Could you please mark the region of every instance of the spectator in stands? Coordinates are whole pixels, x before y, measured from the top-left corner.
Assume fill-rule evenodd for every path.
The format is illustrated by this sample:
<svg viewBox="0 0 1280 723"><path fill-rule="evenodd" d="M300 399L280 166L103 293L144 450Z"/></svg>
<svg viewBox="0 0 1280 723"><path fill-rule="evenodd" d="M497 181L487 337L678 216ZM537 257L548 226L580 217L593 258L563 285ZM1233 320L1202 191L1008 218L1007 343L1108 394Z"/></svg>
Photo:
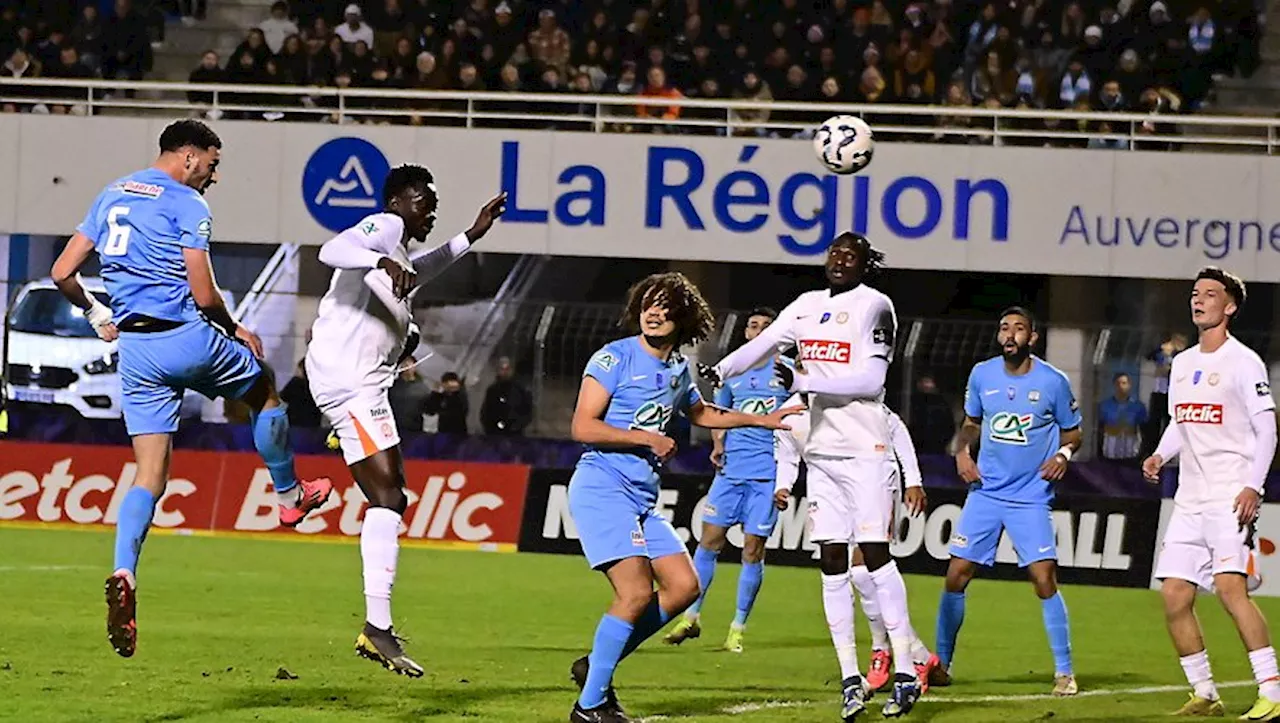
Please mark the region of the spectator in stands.
<svg viewBox="0 0 1280 723"><path fill-rule="evenodd" d="M474 92L484 91L487 89L483 79L479 77L479 72L475 64L470 62L463 62L459 68L458 82L457 89L461 91ZM573 90L577 92L584 92L575 86ZM590 91L589 84L586 91Z"/></svg>
<svg viewBox="0 0 1280 723"><path fill-rule="evenodd" d="M200 65L195 68L189 75L188 82L193 84L200 83L217 84L225 81L225 75L221 67L219 55L213 50L207 50L202 56ZM195 104L208 105L214 102L214 94L210 92L198 91L189 91L187 95L189 102Z"/></svg>
<svg viewBox="0 0 1280 723"><path fill-rule="evenodd" d="M1033 68L1050 83L1060 79L1072 52L1059 46L1052 31L1047 29L1041 34L1038 46L1031 52Z"/></svg>
<svg viewBox="0 0 1280 723"><path fill-rule="evenodd" d="M1095 80L1103 78L1114 67L1115 61L1114 56L1110 48L1106 47L1103 42L1103 32L1100 26L1090 25L1084 30L1084 43L1076 52L1074 57L1080 60L1088 76Z"/></svg>
<svg viewBox="0 0 1280 723"><path fill-rule="evenodd" d="M733 93L734 99L751 101L762 106L752 109L735 109L730 111L730 119L732 123L764 124L769 120L771 113L767 105L774 99L770 88L755 70L748 70L742 74L740 83ZM736 135L765 135L768 131L761 124L753 127L735 129Z"/></svg>
<svg viewBox="0 0 1280 723"><path fill-rule="evenodd" d="M1132 396L1132 382L1128 374L1121 372L1113 376L1113 394L1099 403L1100 447L1101 457L1110 461L1134 464L1140 459L1142 434L1140 430L1148 421L1147 409Z"/></svg>
<svg viewBox="0 0 1280 723"><path fill-rule="evenodd" d="M103 47L103 25L96 4L87 4L82 8L80 16L71 32L70 41L78 50L82 62L96 72L100 70Z"/></svg>
<svg viewBox="0 0 1280 723"><path fill-rule="evenodd" d="M1093 82L1086 71L1081 59L1073 56L1068 65L1067 70L1062 76L1059 83L1059 92L1057 98L1059 108L1070 108L1081 98L1088 99L1092 90Z"/></svg>
<svg viewBox="0 0 1280 723"><path fill-rule="evenodd" d="M299 81L311 85L330 86L334 84L334 76L336 68L333 57L325 43L324 39L312 36L307 42L305 72Z"/></svg>
<svg viewBox="0 0 1280 723"><path fill-rule="evenodd" d="M292 85L307 85L307 55L299 34L291 34L285 40L280 51L273 60L278 64L283 82Z"/></svg>
<svg viewBox="0 0 1280 723"><path fill-rule="evenodd" d="M680 91L668 85L666 73L661 66L653 66L646 72L646 83L640 97L655 99L678 99L683 97ZM666 106L654 105L643 105L636 108L636 115L641 118L659 118L665 120L674 120L679 119L682 108L677 105ZM647 130L655 131L663 127L657 126L646 126ZM669 132L675 130L675 126L668 126L664 128Z"/></svg>
<svg viewBox="0 0 1280 723"><path fill-rule="evenodd" d="M264 68L258 66L254 54L248 50L234 57L233 61L228 64L224 74L224 82L229 84L252 85L257 85L265 83L265 73ZM256 103L263 104L264 99L255 97L252 93L236 93L224 93L220 99L228 105L250 106ZM248 110L228 111L225 116L229 119L249 119L257 117L260 115Z"/></svg>
<svg viewBox="0 0 1280 723"><path fill-rule="evenodd" d="M383 0L382 6L378 12L371 12L370 23L374 32L374 41L369 45L379 57L387 57L393 52L397 39L403 35L406 25L411 23L400 0Z"/></svg>
<svg viewBox="0 0 1280 723"><path fill-rule="evenodd" d="M14 49L10 56L0 68L0 77L8 79L33 78L39 76L39 68L31 59L29 53L24 49L20 47ZM19 99L40 97L42 89L20 85L4 86L4 94L9 97ZM5 113L26 112L32 110L32 105L25 103L5 102L2 108Z"/></svg>
<svg viewBox="0 0 1280 723"><path fill-rule="evenodd" d="M88 80L94 77L93 71L81 62L76 47L68 43L63 46L56 61L44 68L45 77L78 80ZM68 104L60 104L49 107L53 114L83 114L85 110L83 103L87 99L83 91L76 88L54 89L55 88L44 89L45 96L68 99Z"/></svg>
<svg viewBox="0 0 1280 723"><path fill-rule="evenodd" d="M859 83L854 97L857 102L874 103L880 101L887 87L887 83L879 66L880 55L874 45L869 47L864 55L865 66L860 76Z"/></svg>
<svg viewBox="0 0 1280 723"><path fill-rule="evenodd" d="M435 413L428 411L429 399L433 393L418 372L417 359L412 355L407 357L402 366L403 371L397 376L388 392L388 399L398 431L421 433L424 428L424 416Z"/></svg>
<svg viewBox="0 0 1280 723"><path fill-rule="evenodd" d="M915 391L910 400L910 431L918 451L923 454L947 454L956 431L954 414L950 405L939 391L933 376L926 374L917 379Z"/></svg>
<svg viewBox="0 0 1280 723"><path fill-rule="evenodd" d="M241 42L232 54L231 58L240 58L247 54L252 57L254 67L259 70L264 69L268 59L274 54L267 44L264 32L258 28L253 28L248 33L245 40Z"/></svg>
<svg viewBox="0 0 1280 723"><path fill-rule="evenodd" d="M295 368L295 373L281 390L280 395L281 400L287 404L287 415L290 426L294 428L319 428L323 425L321 413L313 398L308 385L305 364L305 360L299 360Z"/></svg>
<svg viewBox="0 0 1280 723"><path fill-rule="evenodd" d="M66 34L63 30L56 28L49 28L47 36L36 44L35 55L35 60L40 67L46 71L44 75L49 76L48 69L58 63L62 48L67 42Z"/></svg>
<svg viewBox="0 0 1280 723"><path fill-rule="evenodd" d="M1147 427L1144 435L1147 445L1147 450L1153 450L1169 421L1167 409L1171 367L1173 357L1187 348L1188 340L1185 334L1176 332L1169 335L1147 358L1155 364L1155 380L1148 404L1149 414ZM1144 456L1151 452L1147 451Z"/></svg>
<svg viewBox="0 0 1280 723"><path fill-rule="evenodd" d="M334 32L337 37L341 38L342 42L348 45L352 45L359 41L363 41L367 47L374 47L375 39L372 28L363 21L363 14L359 5L352 3L347 6L344 12L345 22L337 27Z"/></svg>
<svg viewBox="0 0 1280 723"><path fill-rule="evenodd" d="M282 0L279 0L272 5L269 18L263 21L257 28L263 34L266 46L272 54L277 54L282 51L286 38L300 32L297 26L288 16L288 4Z"/></svg>
<svg viewBox="0 0 1280 723"><path fill-rule="evenodd" d="M111 79L141 80L145 72L150 68L152 55L147 33L146 21L133 9L132 0L115 0L114 13L106 22L103 29L103 46L102 73L104 78Z"/></svg>
<svg viewBox="0 0 1280 723"><path fill-rule="evenodd" d="M984 101L988 98L996 98L1003 104L1012 102L1016 96L1018 76L1013 69L1006 70L1002 65L999 53L991 51L986 54L985 63L974 71L969 82L968 93L971 98L977 101Z"/></svg>
<svg viewBox="0 0 1280 723"><path fill-rule="evenodd" d="M555 11L543 8L538 14L538 27L528 35L529 52L532 58L541 64L553 67L562 72L567 68L570 55L571 44L568 35L557 23Z"/></svg>
<svg viewBox="0 0 1280 723"><path fill-rule="evenodd" d="M488 389L480 412L481 423L486 435L522 436L532 419L532 395L514 376L514 366L509 358L503 357L498 360L495 380Z"/></svg>
<svg viewBox="0 0 1280 723"><path fill-rule="evenodd" d="M498 3L494 11L494 23L488 35L488 40L493 49L494 61L501 67L509 63L517 48L525 42L525 38L521 26L514 21L512 9L506 1Z"/></svg>
<svg viewBox="0 0 1280 723"><path fill-rule="evenodd" d="M1117 70L1113 73L1112 78L1120 84L1122 96L1131 101L1138 99L1143 91L1153 84L1153 80L1149 72L1143 70L1140 66L1139 56L1136 50L1126 49L1121 53Z"/></svg>
<svg viewBox="0 0 1280 723"><path fill-rule="evenodd" d="M459 435L468 435L467 420L469 409L467 394L459 376L454 372L445 372L438 387L428 395L425 406L425 414L438 416L438 432Z"/></svg>
<svg viewBox="0 0 1280 723"><path fill-rule="evenodd" d="M969 116L943 114L937 116L937 125L940 132L933 136L934 141L956 144L968 144L973 142L973 136L956 133L946 133L946 129L968 130L974 120ZM974 104L967 94L964 86L959 82L953 82L948 85L944 107L970 107Z"/></svg>
<svg viewBox="0 0 1280 723"><path fill-rule="evenodd" d="M407 86L416 78L417 50L411 40L403 36L398 38L389 60L389 66L392 76Z"/></svg>

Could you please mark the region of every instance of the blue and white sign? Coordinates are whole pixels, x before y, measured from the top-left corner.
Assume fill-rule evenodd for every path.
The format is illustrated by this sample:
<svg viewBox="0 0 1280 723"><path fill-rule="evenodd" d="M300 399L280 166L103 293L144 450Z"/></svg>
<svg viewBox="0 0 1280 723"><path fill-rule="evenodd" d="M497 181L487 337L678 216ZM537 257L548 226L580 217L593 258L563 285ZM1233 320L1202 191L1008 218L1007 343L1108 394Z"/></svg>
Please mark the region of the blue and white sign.
<svg viewBox="0 0 1280 723"><path fill-rule="evenodd" d="M331 140L318 147L307 162L302 175L302 190L303 200L315 221L328 230L338 232L358 224L362 218L379 210L382 206L382 187L390 166L384 154L374 144L359 138L345 137Z"/></svg>

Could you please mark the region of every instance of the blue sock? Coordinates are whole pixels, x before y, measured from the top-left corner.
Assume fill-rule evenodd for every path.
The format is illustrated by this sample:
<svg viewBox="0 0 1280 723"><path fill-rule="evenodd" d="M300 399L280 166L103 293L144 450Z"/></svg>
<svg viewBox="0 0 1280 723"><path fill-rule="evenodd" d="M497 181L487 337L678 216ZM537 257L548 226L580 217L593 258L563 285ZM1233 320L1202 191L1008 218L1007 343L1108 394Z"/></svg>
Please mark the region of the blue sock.
<svg viewBox="0 0 1280 723"><path fill-rule="evenodd" d="M1051 597L1042 601L1042 611L1044 624L1054 659L1055 673L1073 674L1073 669L1071 656L1070 633L1067 608L1061 595L1059 591Z"/></svg>
<svg viewBox="0 0 1280 723"><path fill-rule="evenodd" d="M589 671L586 682L579 698L579 705L585 709L597 708L604 703L607 690L611 683L614 671L621 658L622 652L633 630L632 624L606 613L600 621L596 630L592 649L589 656Z"/></svg>
<svg viewBox="0 0 1280 723"><path fill-rule="evenodd" d="M958 633L963 623L965 612L965 592L953 593L944 591L940 601L937 620L936 641L936 653L944 666L950 666L953 658Z"/></svg>
<svg viewBox="0 0 1280 723"><path fill-rule="evenodd" d="M294 458L289 437L289 425L287 415L287 405L281 404L276 407L264 410L254 416L251 421L255 447L264 461L272 479L274 489L279 494L287 493L296 487L297 481L294 469Z"/></svg>
<svg viewBox="0 0 1280 723"><path fill-rule="evenodd" d="M694 614L699 613L706 595L713 581L718 559L718 553L703 548L698 546L693 557L694 567L699 580L701 591L697 600L689 607L688 612Z"/></svg>
<svg viewBox="0 0 1280 723"><path fill-rule="evenodd" d="M762 561L753 563L743 562L738 583L737 608L734 620L734 624L738 626L745 626L762 584L764 565Z"/></svg>
<svg viewBox="0 0 1280 723"><path fill-rule="evenodd" d="M620 655L620 661L628 656L644 642L659 631L670 621L671 617L659 604L659 596L655 593L651 598L650 602L634 625L630 636Z"/></svg>
<svg viewBox="0 0 1280 723"><path fill-rule="evenodd" d="M154 513L156 498L146 489L136 486L130 488L121 504L117 524L114 565L114 570L125 569L135 575L142 546Z"/></svg>

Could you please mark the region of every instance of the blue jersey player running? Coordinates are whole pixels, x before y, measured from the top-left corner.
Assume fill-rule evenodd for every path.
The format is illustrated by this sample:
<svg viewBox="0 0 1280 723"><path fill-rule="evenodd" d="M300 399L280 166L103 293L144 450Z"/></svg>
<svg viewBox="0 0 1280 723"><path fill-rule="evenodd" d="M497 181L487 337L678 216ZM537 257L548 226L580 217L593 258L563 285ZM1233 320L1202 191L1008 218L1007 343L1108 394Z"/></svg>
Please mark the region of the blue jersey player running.
<svg viewBox="0 0 1280 723"><path fill-rule="evenodd" d="M949 671L964 613L966 588L979 565L993 565L1002 530L1007 532L1021 566L1026 568L1042 606L1043 619L1055 663L1054 696L1071 696L1078 692L1072 666L1067 608L1056 583L1056 536L1050 508L1054 495L1052 483L1062 479L1070 459L1081 443L1081 416L1068 379L1063 373L1030 352L1039 339L1031 313L1015 306L1001 314L997 339L1003 355L977 364L971 372L965 396L965 420L960 431L956 458L957 472L971 487L950 543L951 558L938 613L936 647L941 662ZM976 466L970 454L970 446L981 438L981 448Z"/></svg>
<svg viewBox="0 0 1280 723"><path fill-rule="evenodd" d="M296 480L285 405L281 402L271 375L261 361L262 341L231 316L216 286L209 254L211 215L202 193L216 182L222 144L215 132L197 120L172 122L159 136L160 155L152 167L121 178L101 192L54 265L51 274L61 292L84 313L101 339L118 342L124 420L138 462L135 481L122 503L117 524L114 572L106 581L108 639L117 653L127 658L136 650L136 571L142 544L167 482L172 434L177 430L181 400L186 388L208 396L242 400L250 407L254 442L268 469L279 499L281 524L292 527L327 499L333 487L327 479L300 483ZM102 277L111 301L109 310L85 291L77 272L94 251L100 257Z"/></svg>
<svg viewBox="0 0 1280 723"><path fill-rule="evenodd" d="M725 650L740 653L747 621L762 584L765 545L776 524L778 513L773 497L776 469L774 434L768 430L746 428L713 432L712 462L718 469L703 510L702 536L693 558L702 593L663 641L674 646L701 635L700 610L713 580L719 555L725 545L728 528L742 524L744 536L741 571L739 576L736 613L724 645ZM790 395L774 370L775 357L767 357L760 365L726 381L715 391L716 406L756 414L767 414L781 407ZM758 308L748 313L743 335L746 341L753 339L777 318L777 312L768 308Z"/></svg>
<svg viewBox="0 0 1280 723"><path fill-rule="evenodd" d="M681 273L653 274L631 288L621 322L637 334L611 343L596 352L587 364L572 422L572 437L586 446L569 486L569 508L588 564L606 575L615 593L612 603L596 629L591 653L575 662L570 672L582 691L569 716L570 723L625 723L629 720L613 694L612 677L618 663L699 597L699 583L685 546L669 522L656 512L660 466L675 453L675 442L666 434L673 415L683 410L691 423L714 430L749 426L786 430L783 418L802 408L783 408L766 415L753 415L704 404L692 380L688 362L677 349L706 338L714 330L714 318L697 288Z"/></svg>

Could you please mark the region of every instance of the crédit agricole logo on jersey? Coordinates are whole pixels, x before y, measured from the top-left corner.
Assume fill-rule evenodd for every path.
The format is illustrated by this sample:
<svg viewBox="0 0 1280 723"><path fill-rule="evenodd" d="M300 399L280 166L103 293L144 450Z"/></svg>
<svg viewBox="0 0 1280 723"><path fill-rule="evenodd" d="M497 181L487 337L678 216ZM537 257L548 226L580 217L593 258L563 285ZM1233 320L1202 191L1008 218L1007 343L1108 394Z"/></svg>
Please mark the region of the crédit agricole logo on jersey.
<svg viewBox="0 0 1280 723"><path fill-rule="evenodd" d="M1022 445L1028 445L1028 431L1031 427L1033 422L1033 415L1029 413L1025 414L1019 414L1011 412L999 412L993 416L990 422L989 438L993 441L1007 444Z"/></svg>
<svg viewBox="0 0 1280 723"><path fill-rule="evenodd" d="M766 415L773 412L777 406L777 402L776 398L749 398L741 400L737 405L737 409L742 412L755 415Z"/></svg>
<svg viewBox="0 0 1280 723"><path fill-rule="evenodd" d="M672 413L672 407L654 401L647 401L634 413L631 428L645 431L660 432L665 429Z"/></svg>

